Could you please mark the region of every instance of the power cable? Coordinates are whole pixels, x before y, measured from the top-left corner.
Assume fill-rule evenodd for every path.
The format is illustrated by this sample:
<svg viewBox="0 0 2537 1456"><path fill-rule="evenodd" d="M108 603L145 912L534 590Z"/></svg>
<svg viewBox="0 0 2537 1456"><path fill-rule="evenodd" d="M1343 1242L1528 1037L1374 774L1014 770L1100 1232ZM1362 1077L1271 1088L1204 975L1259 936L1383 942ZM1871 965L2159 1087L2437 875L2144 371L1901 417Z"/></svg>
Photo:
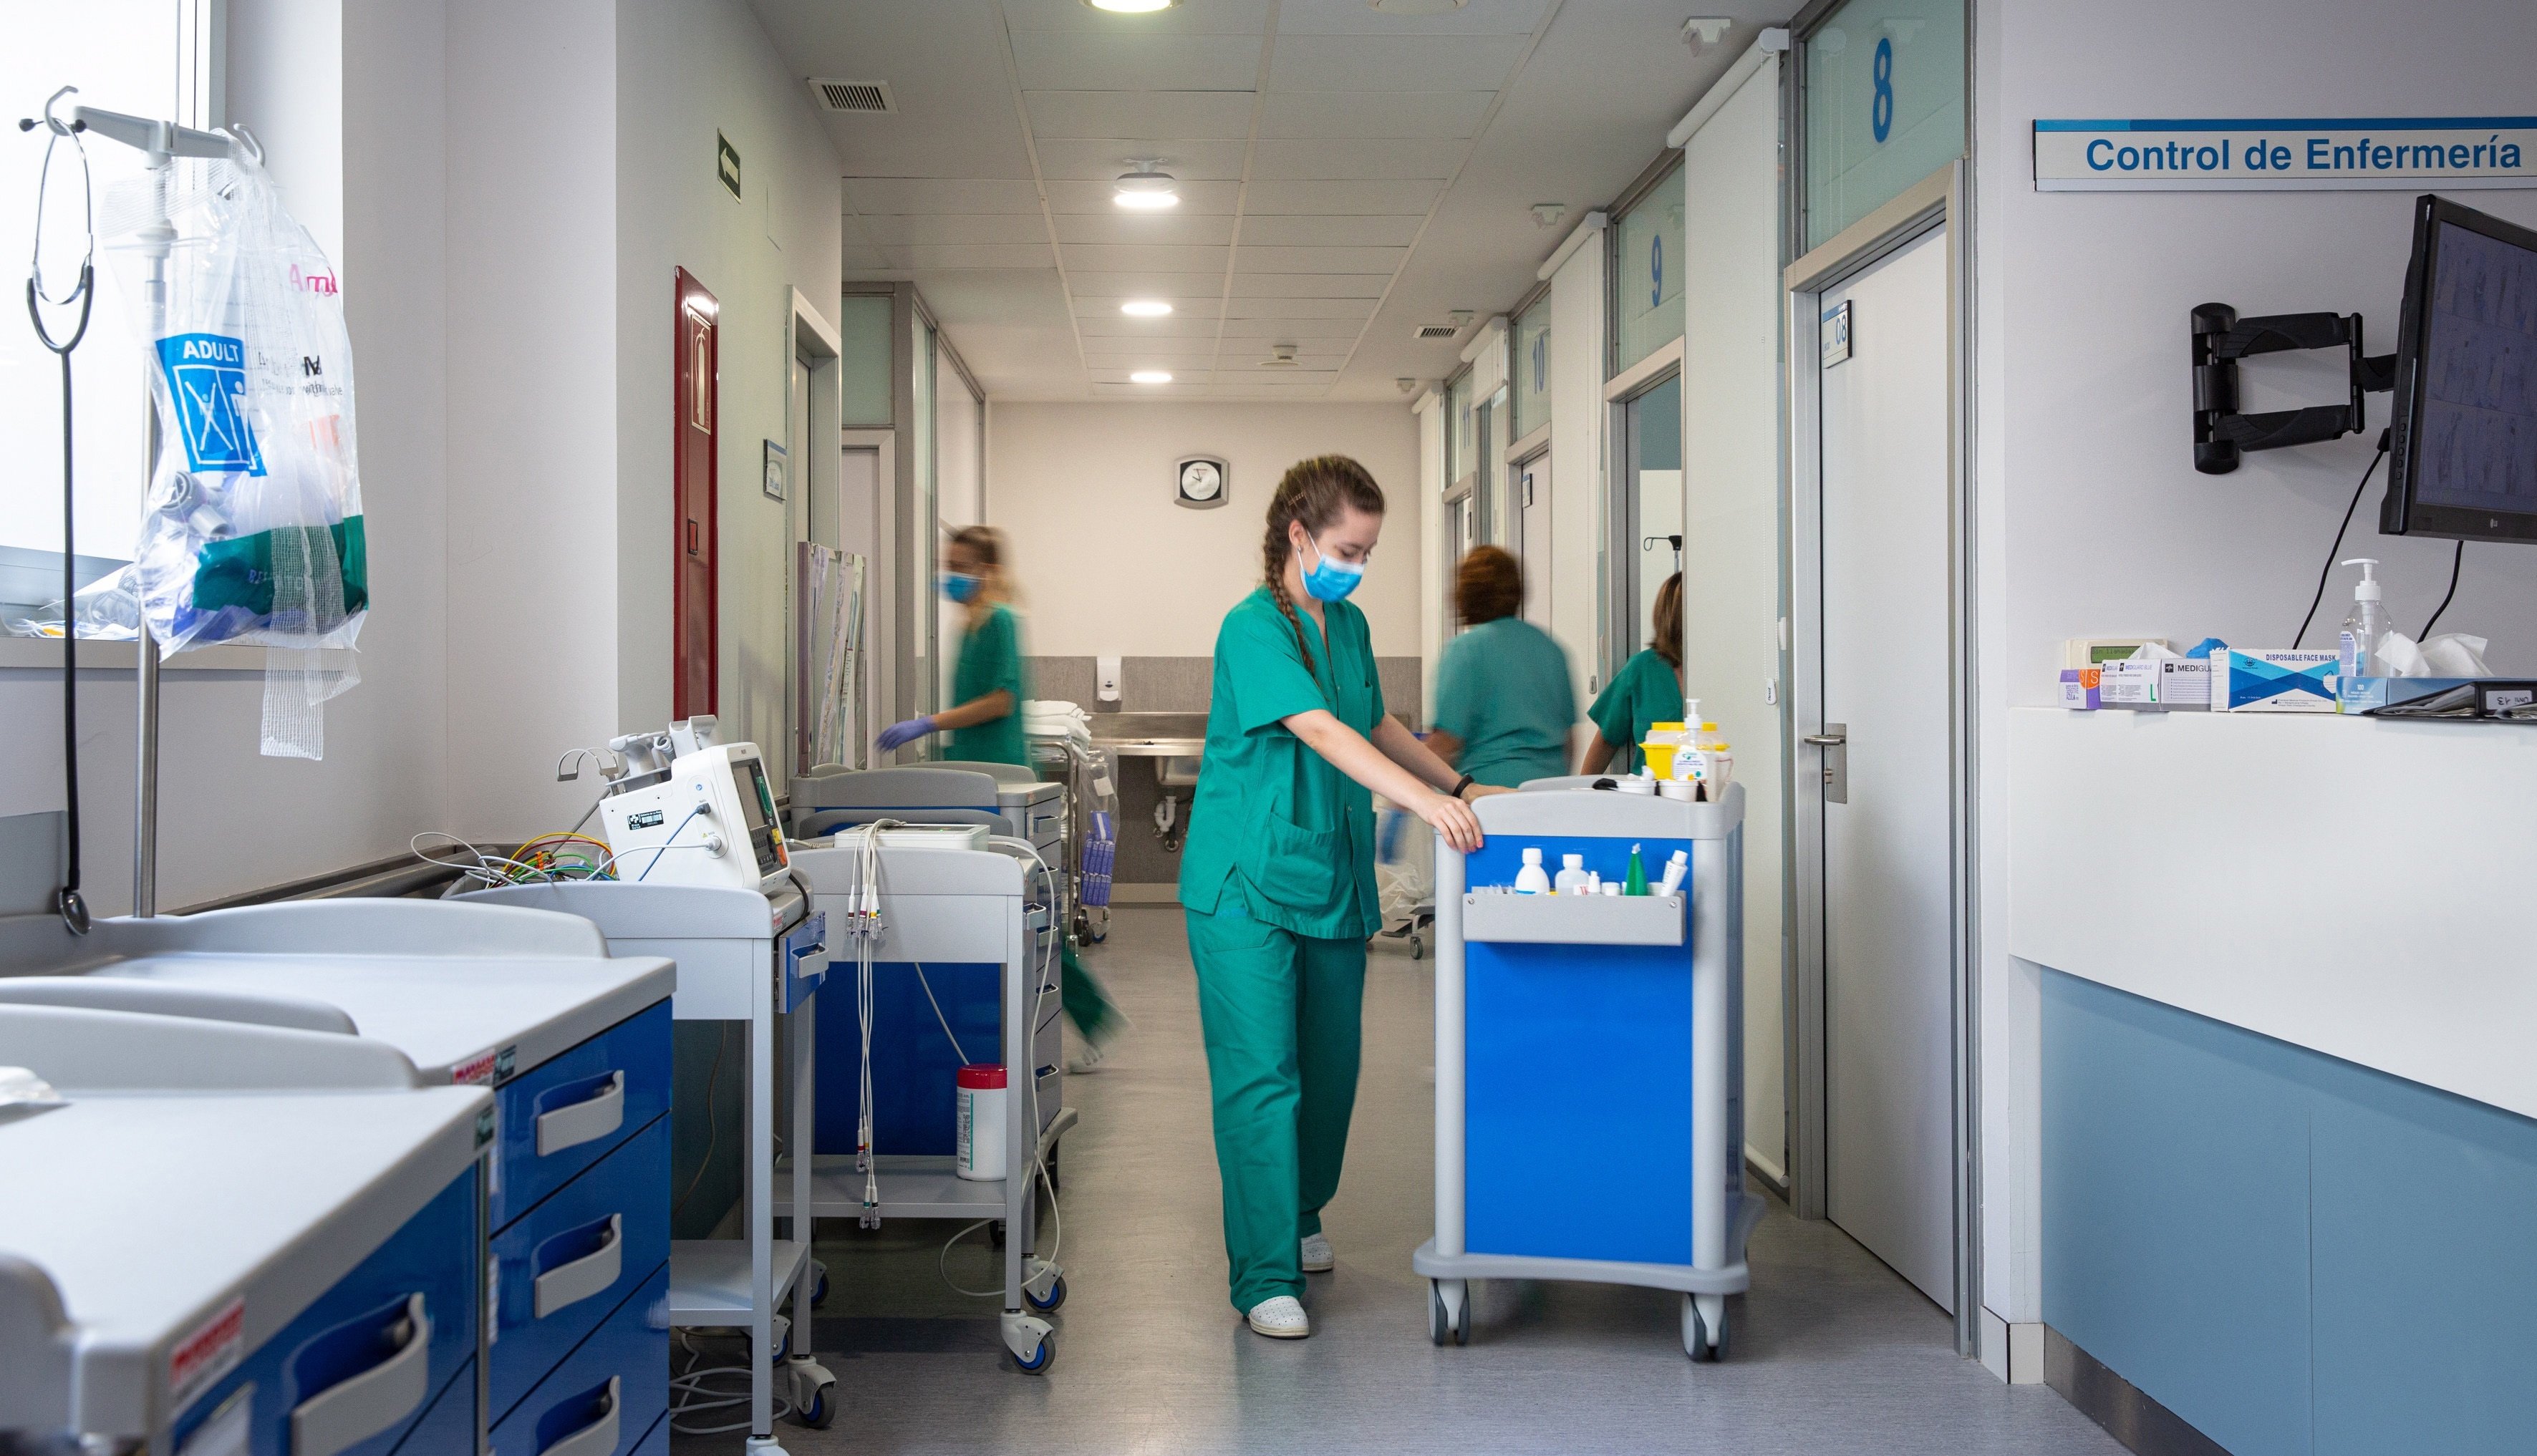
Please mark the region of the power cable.
<svg viewBox="0 0 2537 1456"><path fill-rule="evenodd" d="M2461 538L2456 543L2452 566L2452 572L2446 592L2423 629L2418 641L2428 641L2434 628L2451 603L2459 583L2465 539Z"/></svg>
<svg viewBox="0 0 2537 1456"><path fill-rule="evenodd" d="M2320 604L2325 587L2340 550L2340 546L2358 503L2380 463L2388 456L2388 438L2386 432L2382 430L2376 452L2356 487L2319 575L2316 591L2293 644L2294 651L2299 648Z"/></svg>

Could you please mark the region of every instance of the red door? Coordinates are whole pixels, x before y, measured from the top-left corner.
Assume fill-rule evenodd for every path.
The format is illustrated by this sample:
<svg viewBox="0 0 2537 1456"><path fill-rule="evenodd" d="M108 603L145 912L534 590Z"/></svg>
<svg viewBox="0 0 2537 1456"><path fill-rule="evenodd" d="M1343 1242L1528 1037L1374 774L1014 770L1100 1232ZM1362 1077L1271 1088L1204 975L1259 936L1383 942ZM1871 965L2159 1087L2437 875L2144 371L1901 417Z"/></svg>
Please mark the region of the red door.
<svg viewBox="0 0 2537 1456"><path fill-rule="evenodd" d="M718 302L691 275L680 268L676 281L677 306L674 475L675 552L673 649L673 719L716 713L718 629L717 530Z"/></svg>

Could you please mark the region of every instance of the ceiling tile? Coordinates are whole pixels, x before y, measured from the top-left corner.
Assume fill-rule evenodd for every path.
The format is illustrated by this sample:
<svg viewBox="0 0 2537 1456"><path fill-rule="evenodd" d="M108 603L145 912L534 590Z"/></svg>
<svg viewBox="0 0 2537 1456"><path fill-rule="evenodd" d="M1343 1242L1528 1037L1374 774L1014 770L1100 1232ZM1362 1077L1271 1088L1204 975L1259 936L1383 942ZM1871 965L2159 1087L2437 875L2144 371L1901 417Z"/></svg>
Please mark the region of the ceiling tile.
<svg viewBox="0 0 2537 1456"><path fill-rule="evenodd" d="M1036 185L1028 179L959 179L849 176L842 181L847 207L856 213L870 214L1036 214L1041 210Z"/></svg>
<svg viewBox="0 0 2537 1456"><path fill-rule="evenodd" d="M1233 280L1232 296L1239 298L1300 297L1375 299L1384 293L1392 276L1387 274L1365 275L1295 274L1245 274L1237 272Z"/></svg>
<svg viewBox="0 0 2537 1456"><path fill-rule="evenodd" d="M908 215L880 214L856 217L856 223L866 237L878 244L976 244L1047 242L1047 221L1035 214L951 215Z"/></svg>
<svg viewBox="0 0 2537 1456"><path fill-rule="evenodd" d="M1262 34L1266 30L1271 0L1186 0L1165 11L1143 15L1104 13L1074 0L1004 0L1003 10L1012 31L1070 31L1094 32L1115 36L1162 32Z"/></svg>
<svg viewBox="0 0 2537 1456"><path fill-rule="evenodd" d="M1246 144L1241 138L1157 140L1149 137L1095 139L1072 138L1042 138L1035 143L1043 178L1054 179L1108 181L1131 169L1131 159L1153 159L1163 171L1183 180L1240 181Z"/></svg>
<svg viewBox="0 0 2537 1456"><path fill-rule="evenodd" d="M1173 213L1139 214L1113 209L1109 214L1066 214L1055 217L1056 237L1063 243L1131 245L1153 244L1225 244L1232 241L1236 223L1230 215Z"/></svg>
<svg viewBox="0 0 2537 1456"><path fill-rule="evenodd" d="M1087 369L1128 371L1141 369L1165 369L1176 374L1204 371L1219 366L1211 343L1202 347L1177 352L1123 350L1094 350L1087 347L1082 355L1082 362Z"/></svg>
<svg viewBox="0 0 2537 1456"><path fill-rule="evenodd" d="M1230 249L1222 245L1122 245L1069 244L1062 251L1061 263L1072 275L1079 270L1088 273L1124 273L1156 272L1197 274L1209 273L1219 278L1228 264Z"/></svg>
<svg viewBox="0 0 2537 1456"><path fill-rule="evenodd" d="M1303 354L1345 354L1357 341L1355 331L1334 331L1306 320L1278 321L1277 320L1229 320L1224 326L1223 347L1227 351L1256 349L1265 352L1272 344L1293 344Z"/></svg>
<svg viewBox="0 0 2537 1456"><path fill-rule="evenodd" d="M1440 182L1414 180L1388 181L1302 181L1253 182L1244 193L1245 212L1267 216L1354 215L1425 215L1443 189Z"/></svg>
<svg viewBox="0 0 2537 1456"><path fill-rule="evenodd" d="M1529 33L1539 23L1551 0L1471 0L1458 9L1432 17L1401 17L1374 12L1363 0L1283 0L1277 26L1282 36L1313 34L1348 34L1352 35Z"/></svg>
<svg viewBox="0 0 2537 1456"><path fill-rule="evenodd" d="M1243 218L1239 234L1246 248L1254 246L1407 246L1414 242L1424 222L1423 215L1254 215Z"/></svg>
<svg viewBox="0 0 2537 1456"><path fill-rule="evenodd" d="M888 266L879 247L848 239L841 248L841 268L844 272L861 273L886 270Z"/></svg>
<svg viewBox="0 0 2537 1456"><path fill-rule="evenodd" d="M1389 275L1398 269L1408 253L1407 247L1245 245L1234 262L1239 274L1331 274Z"/></svg>
<svg viewBox="0 0 2537 1456"><path fill-rule="evenodd" d="M1239 297L1227 301L1226 308L1229 329L1234 318L1284 320L1328 319L1343 321L1352 328L1372 316L1375 302L1372 298L1346 298L1323 299Z"/></svg>
<svg viewBox="0 0 2537 1456"><path fill-rule="evenodd" d="M1106 216L1125 216L1128 210L1119 209L1113 200L1115 188L1109 181L1051 181L1046 184L1050 211L1056 214L1096 214ZM1231 216L1243 192L1239 183L1220 181L1182 182L1177 189L1182 199L1180 206L1170 211L1178 215L1206 214Z"/></svg>
<svg viewBox="0 0 2537 1456"><path fill-rule="evenodd" d="M1441 179L1454 175L1469 143L1454 138L1345 138L1272 139L1264 137L1256 145L1251 174L1254 181L1288 179Z"/></svg>
<svg viewBox="0 0 2537 1456"><path fill-rule="evenodd" d="M1015 32L1010 40L1020 85L1027 92L1140 91L1159 88L1180 91L1252 91L1257 84L1263 41L1262 34L1213 34L1155 32L1113 33L1078 32Z"/></svg>
<svg viewBox="0 0 2537 1456"><path fill-rule="evenodd" d="M1207 139L1248 138L1255 97L1248 92L1199 91L1039 91L1024 93L1034 137L1093 139L1146 135ZM1411 132L1413 136L1444 133Z"/></svg>
<svg viewBox="0 0 2537 1456"><path fill-rule="evenodd" d="M916 270L943 269L1027 269L1052 263L1051 245L1042 242L1029 244L932 245L928 244L884 246L881 250L891 266Z"/></svg>
<svg viewBox="0 0 2537 1456"><path fill-rule="evenodd" d="M1222 273L1070 272L1067 279L1072 292L1077 300L1119 300L1138 297L1153 297L1176 301L1192 299L1213 302L1222 296L1223 279Z"/></svg>
<svg viewBox="0 0 2537 1456"><path fill-rule="evenodd" d="M1119 314L1113 309L1077 308L1077 331L1084 337L1086 348L1093 347L1093 341L1104 341L1102 347L1125 347L1144 339L1176 345L1197 341L1213 341L1221 327L1217 310L1211 307L1203 314L1185 313L1162 319L1132 319Z"/></svg>
<svg viewBox="0 0 2537 1456"><path fill-rule="evenodd" d="M1058 272L1052 267L1009 271L966 270L943 271L927 276L922 285L926 301L941 323L961 328L954 340L966 357L970 330L976 327L1036 326L1068 332L1072 358L1072 333Z"/></svg>
<svg viewBox="0 0 2537 1456"><path fill-rule="evenodd" d="M1357 92L1273 94L1263 98L1260 136L1289 139L1350 137L1465 138L1475 135L1494 94L1486 91L1447 91L1443 92Z"/></svg>
<svg viewBox="0 0 2537 1456"><path fill-rule="evenodd" d="M1280 38L1273 54L1268 86L1275 93L1495 91L1505 84L1529 40L1526 35L1288 35Z"/></svg>

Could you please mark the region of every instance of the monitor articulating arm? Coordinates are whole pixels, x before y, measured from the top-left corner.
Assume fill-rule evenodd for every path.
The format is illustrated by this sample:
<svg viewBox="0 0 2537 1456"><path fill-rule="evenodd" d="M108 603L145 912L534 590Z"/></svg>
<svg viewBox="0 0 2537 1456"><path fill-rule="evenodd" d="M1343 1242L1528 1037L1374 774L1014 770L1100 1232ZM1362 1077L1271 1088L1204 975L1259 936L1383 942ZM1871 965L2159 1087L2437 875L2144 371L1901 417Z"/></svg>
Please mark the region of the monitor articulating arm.
<svg viewBox="0 0 2537 1456"><path fill-rule="evenodd" d="M2229 474L2239 467L2243 452L2324 442L2365 429L2364 393L2392 390L2396 355L2365 356L2362 316L2316 312L2241 319L2229 305L2207 302L2190 311L2194 467L2200 474ZM2256 354L2339 347L2346 348L2349 362L2348 403L2256 413L2239 413L2238 359Z"/></svg>

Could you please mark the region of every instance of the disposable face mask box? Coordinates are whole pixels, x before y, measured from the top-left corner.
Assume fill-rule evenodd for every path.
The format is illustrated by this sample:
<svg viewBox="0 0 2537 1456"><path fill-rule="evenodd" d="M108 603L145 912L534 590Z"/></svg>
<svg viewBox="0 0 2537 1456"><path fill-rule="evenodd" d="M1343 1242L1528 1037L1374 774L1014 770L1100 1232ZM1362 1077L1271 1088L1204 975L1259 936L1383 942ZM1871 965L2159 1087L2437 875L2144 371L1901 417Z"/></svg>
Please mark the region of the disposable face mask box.
<svg viewBox="0 0 2537 1456"><path fill-rule="evenodd" d="M2339 654L2331 651L2243 650L2216 650L2211 657L2211 709L2224 712L2336 713Z"/></svg>

